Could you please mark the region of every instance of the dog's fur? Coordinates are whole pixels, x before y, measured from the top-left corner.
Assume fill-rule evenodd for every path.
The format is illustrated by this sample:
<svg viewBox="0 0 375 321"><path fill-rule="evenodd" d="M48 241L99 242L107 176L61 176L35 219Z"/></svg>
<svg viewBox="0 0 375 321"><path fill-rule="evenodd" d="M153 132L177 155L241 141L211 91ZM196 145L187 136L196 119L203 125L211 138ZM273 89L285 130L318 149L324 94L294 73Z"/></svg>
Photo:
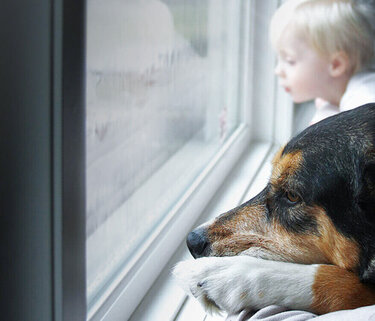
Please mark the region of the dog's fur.
<svg viewBox="0 0 375 321"><path fill-rule="evenodd" d="M308 128L294 138L275 155L273 162L273 170L268 185L256 197L236 208L197 228L188 235L187 243L192 255L197 259L179 263L173 271L186 290L200 300L206 309L218 308L231 313L246 309L257 309L273 304L281 305L292 309L308 310L320 314L343 309L348 309L375 304L375 104L370 104L333 116Z"/></svg>

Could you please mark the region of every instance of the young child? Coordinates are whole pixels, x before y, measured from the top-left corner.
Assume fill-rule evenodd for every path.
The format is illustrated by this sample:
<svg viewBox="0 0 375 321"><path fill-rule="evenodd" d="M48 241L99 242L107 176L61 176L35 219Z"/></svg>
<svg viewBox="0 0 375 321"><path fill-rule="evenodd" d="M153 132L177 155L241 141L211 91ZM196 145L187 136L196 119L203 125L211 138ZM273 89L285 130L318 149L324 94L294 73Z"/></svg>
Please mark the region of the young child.
<svg viewBox="0 0 375 321"><path fill-rule="evenodd" d="M312 120L313 123L342 111L348 110L369 102L375 102L375 0L288 0L275 13L272 19L270 29L270 36L272 44L278 55L278 62L275 72L279 78L281 84L291 96L294 102L299 103L315 99L316 112Z"/></svg>

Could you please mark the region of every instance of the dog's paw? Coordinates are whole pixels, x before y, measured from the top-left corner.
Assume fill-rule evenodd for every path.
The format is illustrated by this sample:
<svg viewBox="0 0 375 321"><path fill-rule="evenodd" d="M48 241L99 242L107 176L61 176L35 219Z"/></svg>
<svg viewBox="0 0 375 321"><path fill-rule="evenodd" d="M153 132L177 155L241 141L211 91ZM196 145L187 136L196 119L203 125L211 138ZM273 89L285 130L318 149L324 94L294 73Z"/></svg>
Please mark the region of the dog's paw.
<svg viewBox="0 0 375 321"><path fill-rule="evenodd" d="M234 257L211 257L181 262L175 268L173 272L178 282L185 291L197 298L208 312L214 312L218 310L223 310L229 313L236 313L245 309L259 309L274 304L296 309L308 309L312 302L311 289L318 265L305 265L265 260L246 256L236 256Z"/></svg>
<svg viewBox="0 0 375 321"><path fill-rule="evenodd" d="M251 308L251 296L258 291L256 282L252 282L259 277L257 270L253 270L249 274L249 262L253 263L253 268L258 265L255 259L248 257L210 257L208 258L203 258L181 262L174 268L173 274L182 288L188 293L194 296L203 306L207 312L218 312L220 309L230 313L235 313L240 311L245 308ZM244 260L247 264L241 264ZM259 292L260 296L263 293Z"/></svg>
<svg viewBox="0 0 375 321"><path fill-rule="evenodd" d="M179 263L175 266L173 270L173 274L178 283L182 288L185 292L194 297L200 302L205 310L210 313L220 313L220 309L217 305L214 300L209 297L207 293L203 289L203 284L206 278L210 273L210 266L212 262L207 258L203 258L201 259L184 261Z"/></svg>

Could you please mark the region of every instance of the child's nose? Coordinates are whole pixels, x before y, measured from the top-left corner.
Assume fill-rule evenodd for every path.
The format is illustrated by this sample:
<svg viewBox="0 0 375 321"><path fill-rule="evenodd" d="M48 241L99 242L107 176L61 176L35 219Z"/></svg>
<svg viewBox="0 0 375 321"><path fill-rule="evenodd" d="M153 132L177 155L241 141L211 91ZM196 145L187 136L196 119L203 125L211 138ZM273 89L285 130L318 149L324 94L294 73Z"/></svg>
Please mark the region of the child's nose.
<svg viewBox="0 0 375 321"><path fill-rule="evenodd" d="M277 64L274 70L275 74L279 77L283 77L284 76L284 72L282 68L280 63L277 63Z"/></svg>

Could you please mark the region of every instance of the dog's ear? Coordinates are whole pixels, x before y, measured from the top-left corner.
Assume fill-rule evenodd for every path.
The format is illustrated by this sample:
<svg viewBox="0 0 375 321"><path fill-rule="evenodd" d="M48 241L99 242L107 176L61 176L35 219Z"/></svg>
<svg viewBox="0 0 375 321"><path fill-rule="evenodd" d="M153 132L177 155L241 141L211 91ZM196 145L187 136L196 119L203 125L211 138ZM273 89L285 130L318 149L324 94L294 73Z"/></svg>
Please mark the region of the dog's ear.
<svg viewBox="0 0 375 321"><path fill-rule="evenodd" d="M363 246L360 265L360 277L361 281L375 284L375 234L373 237L373 231L375 227L375 162L374 157L371 157L370 161L366 163L363 173L362 179L362 189L360 199L360 206L364 212L367 220L364 233Z"/></svg>
<svg viewBox="0 0 375 321"><path fill-rule="evenodd" d="M365 164L362 174L362 180L359 199L359 204L362 210L364 211L367 218L371 223L375 225L375 161L370 161Z"/></svg>
<svg viewBox="0 0 375 321"><path fill-rule="evenodd" d="M363 175L365 187L367 190L368 193L369 191L370 197L375 197L375 160L366 163L364 171L364 175Z"/></svg>

